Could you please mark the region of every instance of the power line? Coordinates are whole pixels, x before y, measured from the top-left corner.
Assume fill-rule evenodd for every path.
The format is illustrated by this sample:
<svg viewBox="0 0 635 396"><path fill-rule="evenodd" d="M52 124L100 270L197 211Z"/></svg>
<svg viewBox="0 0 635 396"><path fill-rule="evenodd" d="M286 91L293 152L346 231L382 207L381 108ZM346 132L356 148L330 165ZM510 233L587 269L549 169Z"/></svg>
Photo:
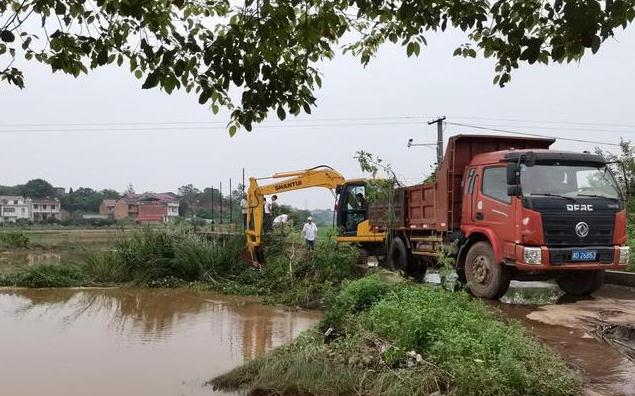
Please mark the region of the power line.
<svg viewBox="0 0 635 396"><path fill-rule="evenodd" d="M604 123L582 122L563 121L543 120L519 119L501 118L479 117L455 116L448 116L449 118L460 119L477 120L492 121L515 122L539 123L544 124L555 124L570 125L593 126L599 126L604 127L608 126L622 128L635 128L635 124L624 124Z"/></svg>
<svg viewBox="0 0 635 396"><path fill-rule="evenodd" d="M0 124L0 128L46 127L68 127L111 126L138 126L155 125L159 126L166 125L227 125L227 122L217 121L167 121L163 122L99 122L77 123L26 123ZM373 121L408 120L425 119L429 116L389 116L383 117L379 116L377 117L319 118L291 118L284 122L291 123L336 122L354 122ZM281 121L266 120L256 125L274 123L278 123Z"/></svg>
<svg viewBox="0 0 635 396"><path fill-rule="evenodd" d="M0 124L0 128L53 127L78 127L101 126L141 126L190 125L216 125L225 126L228 122L222 121L149 121L145 122L133 121L131 122L102 122L68 123L64 122L54 123L20 123ZM518 122L548 124L566 125L589 126L598 126L602 128L602 131L608 131L607 127L620 128L630 128L635 129L635 124L621 124L563 121L522 119L506 118L481 117L459 116L449 116L449 118L469 120L481 120L497 122ZM434 116L430 115L405 115L401 116L378 116L356 117L316 118L291 118L285 121L287 123L303 123L348 122L412 120L419 120L428 119ZM535 126L499 125L499 126L517 128L538 128ZM276 120L265 120L258 125L273 124L280 122ZM566 129L563 127L547 126L541 125L540 129ZM569 130L575 130L596 131L596 129L566 128ZM620 131L619 132L628 133L631 131ZM487 124L493 126L498 125Z"/></svg>
<svg viewBox="0 0 635 396"><path fill-rule="evenodd" d="M50 132L66 132L64 133L75 132L83 133L90 132L134 132L181 131L227 131L226 127L214 126L194 126L190 127L175 126L171 127L110 128L70 129L53 129L49 128L31 129L14 129L0 130L0 134L18 133L33 132L31 133ZM254 130L259 129L285 129L338 127L336 128L347 127L363 127L392 126L403 126L420 125L424 122L411 121L413 122L383 122L361 123L335 124L274 125L254 125Z"/></svg>
<svg viewBox="0 0 635 396"><path fill-rule="evenodd" d="M499 132L508 133L526 136L547 138L551 138L568 141L572 141L576 142L594 144L614 146L619 146L619 144L605 142L585 140L581 139L568 138L556 136L552 136L540 134L528 133L516 131L486 127L484 126L467 124L450 122L445 122L450 125L459 126L477 129L482 130Z"/></svg>

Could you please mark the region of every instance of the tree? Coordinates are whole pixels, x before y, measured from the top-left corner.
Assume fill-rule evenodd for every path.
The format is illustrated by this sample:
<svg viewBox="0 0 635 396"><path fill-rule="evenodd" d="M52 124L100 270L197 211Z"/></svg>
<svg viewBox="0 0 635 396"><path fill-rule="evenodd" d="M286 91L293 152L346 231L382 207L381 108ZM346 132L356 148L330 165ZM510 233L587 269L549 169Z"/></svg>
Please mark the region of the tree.
<svg viewBox="0 0 635 396"><path fill-rule="evenodd" d="M317 63L332 58L338 48L357 56L365 66L386 41L403 45L408 56L418 56L426 42L426 32L457 28L467 33L468 40L454 51L456 56L476 57L478 53L496 60L494 83L503 86L509 82L512 71L522 64L577 61L589 50L594 54L620 27L624 28L635 19L635 0L556 0L546 1L526 0L472 1L438 0L247 0L238 3L227 0L153 0L93 2L73 0L7 0L0 2L0 63L0 79L20 87L25 84L20 60L33 60L50 66L53 72L59 71L75 76L108 64L126 65L136 77L143 80L142 89L160 88L168 93L180 88L197 93L199 103L209 105L215 114L223 106L231 111L230 134L234 134L240 126L251 131L252 123L262 121L272 109L282 121L289 114L310 113L316 101L315 91L322 83Z"/></svg>
<svg viewBox="0 0 635 396"><path fill-rule="evenodd" d="M20 195L31 198L38 198L53 197L56 195L56 191L54 187L49 183L45 180L41 179L32 179L23 185L19 187Z"/></svg>
<svg viewBox="0 0 635 396"><path fill-rule="evenodd" d="M188 184L178 188L178 195L184 198L191 199L195 198L197 196L196 195L200 194L200 190L192 185L193 184Z"/></svg>

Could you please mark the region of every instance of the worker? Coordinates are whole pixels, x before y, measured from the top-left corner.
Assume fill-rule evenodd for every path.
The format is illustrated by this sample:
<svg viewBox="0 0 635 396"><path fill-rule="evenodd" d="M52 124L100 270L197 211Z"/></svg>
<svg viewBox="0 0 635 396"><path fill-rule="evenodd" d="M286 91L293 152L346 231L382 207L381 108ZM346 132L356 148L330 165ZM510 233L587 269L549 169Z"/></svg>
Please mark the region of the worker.
<svg viewBox="0 0 635 396"><path fill-rule="evenodd" d="M271 211L272 207L271 203L267 201L266 196L264 199L264 231L266 232L270 232L272 228L272 218Z"/></svg>
<svg viewBox="0 0 635 396"><path fill-rule="evenodd" d="M247 194L243 193L240 203L242 216L243 224L243 230L246 230L247 226L247 213L248 205Z"/></svg>
<svg viewBox="0 0 635 396"><path fill-rule="evenodd" d="M306 244L309 250L314 250L318 229L314 222L312 217L308 215L307 221L304 225L302 230L302 234L306 242Z"/></svg>
<svg viewBox="0 0 635 396"><path fill-rule="evenodd" d="M270 212L272 216L272 218L276 217L279 213L278 214L279 208L277 202L278 197L276 196L278 195L273 195L271 198L271 205Z"/></svg>

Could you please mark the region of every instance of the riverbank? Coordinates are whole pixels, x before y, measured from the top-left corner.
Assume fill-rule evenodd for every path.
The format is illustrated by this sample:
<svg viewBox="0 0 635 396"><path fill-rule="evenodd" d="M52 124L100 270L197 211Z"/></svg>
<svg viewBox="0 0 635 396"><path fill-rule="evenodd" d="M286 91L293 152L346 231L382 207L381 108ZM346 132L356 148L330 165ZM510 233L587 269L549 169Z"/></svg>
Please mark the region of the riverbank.
<svg viewBox="0 0 635 396"><path fill-rule="evenodd" d="M29 265L10 272L0 271L0 286L39 287L108 286L116 285L150 287L188 287L204 290L212 290L230 294L258 296L266 302L297 306L319 306L324 297L337 291L344 280L356 277L357 252L353 247L336 243L333 239L322 240L314 251L306 251L300 238L296 234L270 236L266 246L267 264L262 270L256 270L241 258L245 242L242 237L231 236L219 239L209 240L186 230L144 229L114 240L110 250L88 250L67 260L61 259L53 263Z"/></svg>
<svg viewBox="0 0 635 396"><path fill-rule="evenodd" d="M273 394L330 395L346 395L351 394L374 395L486 394L491 395L576 395L581 393L581 382L577 374L551 350L528 336L518 322L505 323L481 302L462 292L454 293L437 288L383 280L377 275L350 282L329 305L320 326L305 333L289 345L279 348L267 356L253 360L234 370L209 382L220 390L239 390L251 395Z"/></svg>

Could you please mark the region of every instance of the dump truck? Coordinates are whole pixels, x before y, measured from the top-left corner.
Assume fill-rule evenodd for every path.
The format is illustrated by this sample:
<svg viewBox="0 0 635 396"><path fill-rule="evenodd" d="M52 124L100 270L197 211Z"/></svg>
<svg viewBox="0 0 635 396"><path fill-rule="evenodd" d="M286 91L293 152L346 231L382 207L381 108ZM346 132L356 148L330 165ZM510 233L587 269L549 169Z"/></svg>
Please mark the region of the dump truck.
<svg viewBox="0 0 635 396"><path fill-rule="evenodd" d="M429 265L438 265L441 258L452 258L460 281L466 282L471 293L480 297L495 299L501 297L507 290L511 280L554 279L567 294L582 295L590 294L601 286L605 269L623 270L630 259L627 241L625 196L605 159L601 155L550 150L556 139L482 135L458 135L450 138L444 158L431 182L396 188L389 204L379 201L357 206L349 204L367 196L368 183L363 180L345 182L337 187L336 217L339 241L356 243L370 263L382 263L390 269L421 275ZM360 226L366 234L357 236Z"/></svg>

